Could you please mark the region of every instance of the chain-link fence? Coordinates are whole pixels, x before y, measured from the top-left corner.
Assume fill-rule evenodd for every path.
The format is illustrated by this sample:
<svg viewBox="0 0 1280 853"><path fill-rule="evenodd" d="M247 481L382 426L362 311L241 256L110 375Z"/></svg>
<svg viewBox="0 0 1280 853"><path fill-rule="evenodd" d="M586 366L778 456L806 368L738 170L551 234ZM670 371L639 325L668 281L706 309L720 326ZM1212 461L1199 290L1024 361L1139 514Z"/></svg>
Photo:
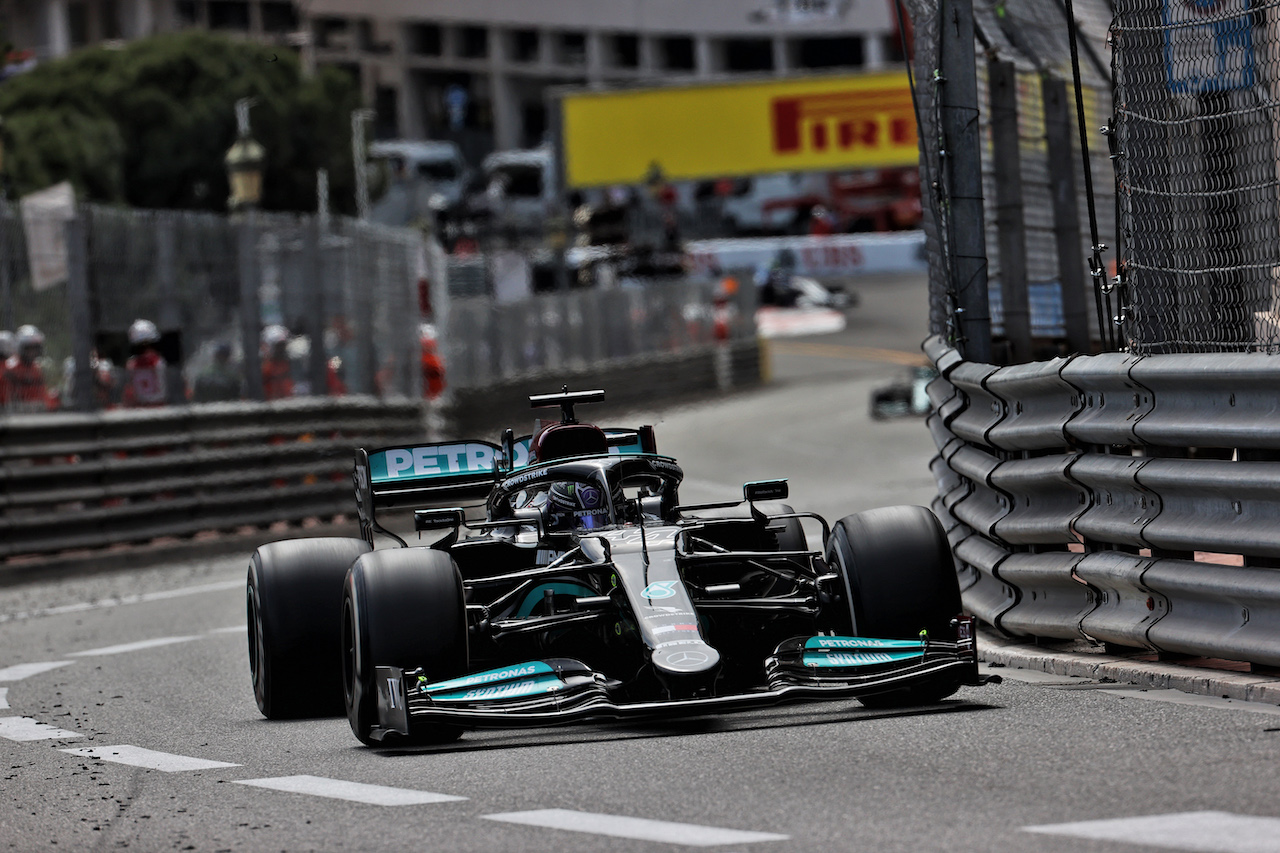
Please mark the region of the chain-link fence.
<svg viewBox="0 0 1280 853"><path fill-rule="evenodd" d="M1280 6L1277 2L1165 0L1116 0L1113 35L1123 269L1126 312L1123 331L1132 351L1142 353L1280 351L1280 317L1277 302L1280 267L1280 176L1277 171L1280 111Z"/></svg>
<svg viewBox="0 0 1280 853"><path fill-rule="evenodd" d="M426 282L445 276L418 232L335 218L258 213L232 218L193 212L129 210L82 205L69 223L64 215L24 222L15 207L0 205L0 320L9 331L33 325L43 339L40 346L12 354L0 385L0 402L8 412L60 408L94 409L345 393L419 397L423 392L421 321ZM24 370L41 389L39 395L15 391ZM77 369L78 354L87 355L88 369ZM77 394L78 381L92 390Z"/></svg>
<svg viewBox="0 0 1280 853"><path fill-rule="evenodd" d="M1023 294L1022 304L1029 306L1029 317L1021 318L1043 353L1050 343L1086 350L1099 334L1092 279L1084 262L1092 248L1077 126L1067 18L1062 3L1037 0L976 0L974 7L986 246L991 314L995 335L1010 337L1016 332L1005 324L1006 287ZM933 188L925 197L925 227L930 265L930 330L957 341L958 296L946 253L949 207L945 189L941 109L942 98L940 4L935 0L908 0L915 37L913 69L920 122L922 179ZM1080 68L1099 231L1104 241L1114 230L1113 176L1105 137L1098 133L1112 111L1106 52L1107 0L1076 0L1073 7L1079 28Z"/></svg>
<svg viewBox="0 0 1280 853"><path fill-rule="evenodd" d="M205 213L127 210L87 205L50 221L40 237L10 207L0 205L0 318L8 329L35 325L43 335L42 346L26 351L31 364L17 365L17 353L0 375L0 410L23 412L57 408L86 410L315 395L437 396L444 387L478 388L497 381L754 337L755 288L676 280L567 288L530 296L528 282L512 291L491 280L499 259L474 255L469 263L447 263L443 252L417 231L336 218L258 212L230 218ZM9 393L24 376L33 393Z"/></svg>
<svg viewBox="0 0 1280 853"><path fill-rule="evenodd" d="M677 279L634 286L577 289L538 295L506 304L475 296L452 301L446 339L446 360L450 366L450 383L455 387L477 387L517 377L555 374L613 360L662 353L674 353L719 342L749 340L755 337L756 288L748 283L729 294L721 283Z"/></svg>

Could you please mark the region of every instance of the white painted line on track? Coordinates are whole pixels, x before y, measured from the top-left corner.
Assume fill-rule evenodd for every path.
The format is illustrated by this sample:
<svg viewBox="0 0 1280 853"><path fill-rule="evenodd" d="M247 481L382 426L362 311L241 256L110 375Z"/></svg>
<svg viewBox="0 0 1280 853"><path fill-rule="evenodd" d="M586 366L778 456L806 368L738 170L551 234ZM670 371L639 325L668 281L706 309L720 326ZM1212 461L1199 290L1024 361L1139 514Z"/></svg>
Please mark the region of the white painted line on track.
<svg viewBox="0 0 1280 853"><path fill-rule="evenodd" d="M108 746L66 749L60 751L111 762L157 770L164 772L176 772L234 767L241 766L237 764L203 759L155 751L131 745Z"/></svg>
<svg viewBox="0 0 1280 853"><path fill-rule="evenodd" d="M207 634L221 634L238 633L243 634L247 633L247 625L242 624L242 625L224 627L222 628L214 629L204 632Z"/></svg>
<svg viewBox="0 0 1280 853"><path fill-rule="evenodd" d="M240 784L280 791L346 800L374 805L397 806L462 801L468 798L438 793L354 782L307 775L245 780L235 780L235 784Z"/></svg>
<svg viewBox="0 0 1280 853"><path fill-rule="evenodd" d="M130 652L186 642L199 639L198 635L165 637L69 653L71 657L84 656L103 656Z"/></svg>
<svg viewBox="0 0 1280 853"><path fill-rule="evenodd" d="M1182 850L1222 853L1273 853L1277 848L1276 840L1280 833L1280 819L1236 814L1218 811L1194 812L1024 827L1023 831Z"/></svg>
<svg viewBox="0 0 1280 853"><path fill-rule="evenodd" d="M714 827L560 809L530 811L485 815L484 819L615 837L694 846L709 846L787 840L786 835Z"/></svg>
<svg viewBox="0 0 1280 853"><path fill-rule="evenodd" d="M12 613L0 613L0 623L46 616L61 615L176 598L214 592L220 592L236 589L244 590L245 584L244 578L233 581L226 581L156 592L124 596L117 598L106 598L91 602L84 602L53 607Z"/></svg>
<svg viewBox="0 0 1280 853"><path fill-rule="evenodd" d="M13 741L28 741L58 739L71 739L83 737L79 733L61 729L39 722L33 718L25 717L0 717L0 737Z"/></svg>
<svg viewBox="0 0 1280 853"><path fill-rule="evenodd" d="M20 680L74 663L74 661L52 661L46 662L14 665L0 669L0 682Z"/></svg>
<svg viewBox="0 0 1280 853"><path fill-rule="evenodd" d="M1209 708L1217 710L1236 710L1273 715L1280 715L1280 706L1262 703L1228 699L1212 696L1185 693L1175 689L1107 688L1096 691L1125 698L1140 699Z"/></svg>
<svg viewBox="0 0 1280 853"><path fill-rule="evenodd" d="M9 709L10 707L7 700L8 687L0 687L0 709Z"/></svg>

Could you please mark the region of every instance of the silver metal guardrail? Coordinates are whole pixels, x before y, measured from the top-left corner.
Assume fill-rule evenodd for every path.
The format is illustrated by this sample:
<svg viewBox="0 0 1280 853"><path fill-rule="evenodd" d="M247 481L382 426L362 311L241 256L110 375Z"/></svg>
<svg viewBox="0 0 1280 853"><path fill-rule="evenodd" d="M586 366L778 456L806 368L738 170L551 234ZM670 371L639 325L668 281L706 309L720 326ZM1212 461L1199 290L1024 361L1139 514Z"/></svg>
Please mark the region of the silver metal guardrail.
<svg viewBox="0 0 1280 853"><path fill-rule="evenodd" d="M1077 356L1005 367L965 362L939 338L926 340L925 351L941 374L928 388L934 411L926 423L939 452L930 465L939 493L932 506L945 526L957 560L966 609L1011 636L1089 640L1168 654L1223 658L1268 667L1280 666L1280 401L1280 358L1266 354L1120 355Z"/></svg>
<svg viewBox="0 0 1280 853"><path fill-rule="evenodd" d="M316 398L259 403L243 402L85 413L61 413L0 416L0 558L150 541L158 537L188 537L201 532L331 517L353 511L351 472L355 447L395 443L420 437L423 429L422 403L412 400L386 401L368 397Z"/></svg>

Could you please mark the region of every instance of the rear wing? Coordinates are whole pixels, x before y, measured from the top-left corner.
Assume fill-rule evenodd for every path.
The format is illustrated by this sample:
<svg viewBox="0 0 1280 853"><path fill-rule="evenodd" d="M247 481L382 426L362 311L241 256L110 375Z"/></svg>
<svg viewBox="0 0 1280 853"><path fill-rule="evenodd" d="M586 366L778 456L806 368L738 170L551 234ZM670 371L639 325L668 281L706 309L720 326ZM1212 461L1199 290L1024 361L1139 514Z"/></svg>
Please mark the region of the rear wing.
<svg viewBox="0 0 1280 853"><path fill-rule="evenodd" d="M362 537L372 543L373 531L395 536L376 524L376 510L384 508L419 508L483 500L501 479L529 465L529 449L532 438L530 434L519 438L509 437L503 441L507 447L479 440L438 443L356 451L353 477ZM611 456L645 453L640 434L634 429L604 428Z"/></svg>

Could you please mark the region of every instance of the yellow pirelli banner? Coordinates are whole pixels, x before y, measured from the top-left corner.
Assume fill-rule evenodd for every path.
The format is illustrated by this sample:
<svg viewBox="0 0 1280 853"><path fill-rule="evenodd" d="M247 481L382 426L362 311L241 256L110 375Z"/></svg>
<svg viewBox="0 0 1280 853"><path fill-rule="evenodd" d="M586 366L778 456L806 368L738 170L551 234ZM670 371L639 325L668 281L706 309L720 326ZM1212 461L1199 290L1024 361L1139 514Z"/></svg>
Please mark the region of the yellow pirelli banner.
<svg viewBox="0 0 1280 853"><path fill-rule="evenodd" d="M562 104L562 130L567 186L577 187L641 183L655 162L666 179L683 180L784 171L906 166L918 163L916 125L907 75L904 71L837 76L564 94Z"/></svg>

